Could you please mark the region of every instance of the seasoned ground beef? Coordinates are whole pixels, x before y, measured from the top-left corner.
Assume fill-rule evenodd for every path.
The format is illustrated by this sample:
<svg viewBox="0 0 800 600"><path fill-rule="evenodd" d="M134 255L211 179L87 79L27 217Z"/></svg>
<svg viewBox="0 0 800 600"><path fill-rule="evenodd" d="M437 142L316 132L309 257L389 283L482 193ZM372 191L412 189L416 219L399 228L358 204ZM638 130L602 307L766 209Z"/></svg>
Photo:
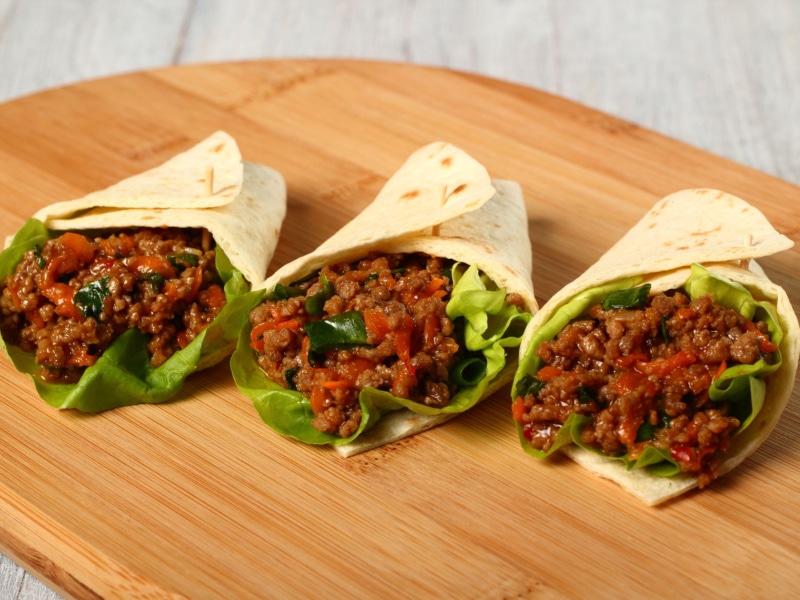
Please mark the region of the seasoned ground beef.
<svg viewBox="0 0 800 600"><path fill-rule="evenodd" d="M302 393L309 398L314 415L313 427L346 438L357 430L362 418L357 394L368 385L433 407L443 407L449 403L455 387L449 382L449 371L460 349L454 324L444 312L452 287L449 265L439 258L416 254L372 254L355 264L344 263L327 266L308 280L283 289L285 299L271 298L250 313L252 347L258 352L258 363L270 378ZM366 338L355 344L315 351L307 332L315 323L332 317L363 322Z"/></svg>
<svg viewBox="0 0 800 600"><path fill-rule="evenodd" d="M150 336L148 347L153 367L161 365L177 350L184 347L214 319L226 302L215 266L215 254L208 231L168 229L143 229L90 239L80 234L69 232L27 252L12 274L2 282L0 302L0 330L6 341L36 355L36 362L43 367L36 375L48 382L65 383L77 381L86 367L91 366L116 337L131 328L137 328Z"/></svg>
<svg viewBox="0 0 800 600"><path fill-rule="evenodd" d="M590 416L591 420L582 433L581 440L610 456L627 454L630 459L637 459L648 445L667 450L683 471L699 476L701 487L713 479L722 454L728 449L731 435L740 424L726 402L710 401L708 393L710 385L726 368L741 363L751 364L764 356L768 361L776 348L769 338L765 322L752 323L734 311L713 303L709 295L692 301L680 290L651 296L642 308L605 310L599 305L592 307L587 318L573 321L562 330L554 340L541 343L536 351L544 364L537 373L532 393L515 401L514 413L532 447L546 451L551 447L562 425L574 413Z"/></svg>

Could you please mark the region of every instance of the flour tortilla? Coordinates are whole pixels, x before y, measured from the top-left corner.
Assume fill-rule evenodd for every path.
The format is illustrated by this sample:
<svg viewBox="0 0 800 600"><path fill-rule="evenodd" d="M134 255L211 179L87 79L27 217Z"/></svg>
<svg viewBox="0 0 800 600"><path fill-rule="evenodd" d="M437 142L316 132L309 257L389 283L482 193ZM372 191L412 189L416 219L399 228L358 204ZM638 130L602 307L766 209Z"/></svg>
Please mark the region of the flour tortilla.
<svg viewBox="0 0 800 600"><path fill-rule="evenodd" d="M171 158L164 163L145 172L123 180L105 189L92 193L82 198L52 204L38 212L34 217L64 218L82 210L99 207L132 208L203 208L231 203L239 194L243 181L242 157L234 138L225 132L217 131L191 148ZM213 194L206 195L206 166L213 167Z"/></svg>
<svg viewBox="0 0 800 600"><path fill-rule="evenodd" d="M707 189L692 189L675 193L658 202L631 230L579 278L566 286L545 304L528 325L520 346L521 367L514 382L524 374L524 362L535 350L530 344L533 334L553 316L557 309L581 292L615 281L632 277L638 279L635 285L650 283L654 293L682 286L689 276L691 263L700 263L710 271L745 286L757 300L768 300L775 304L784 336L780 349L783 358L781 367L766 378L767 395L764 407L750 426L732 439L732 445L718 472L720 476L737 466L763 443L776 424L791 395L800 351L800 326L791 304L783 289L771 282L754 259L792 248L793 242L773 228L761 212L741 199L719 191ZM591 472L614 481L648 505L654 505L679 495L697 486L696 478L683 474L673 477L658 477L643 469L626 470L622 464L571 444L563 450Z"/></svg>
<svg viewBox="0 0 800 600"><path fill-rule="evenodd" d="M188 150L157 167L82 198L48 205L33 215L49 229L58 231L167 226L208 229L233 264L251 284L262 284L275 249L286 210L286 188L284 180L278 172L266 166L243 161L235 139L220 130ZM213 165L213 194L206 196L206 168Z"/></svg>
<svg viewBox="0 0 800 600"><path fill-rule="evenodd" d="M526 214L521 188L516 182L490 179L485 168L463 151L447 143L437 142L424 147L414 153L387 183L372 203L354 219L312 252L280 268L263 285L269 291L277 284L289 284L329 264L362 258L372 251L390 252L420 252L476 265L500 287L521 295L530 313L537 310L531 277L532 261ZM341 455L348 456L424 431L450 418L456 414L423 415L403 409L384 414L377 424L350 443L334 446ZM516 357L511 355L502 373L491 382L484 398L510 381L515 371Z"/></svg>

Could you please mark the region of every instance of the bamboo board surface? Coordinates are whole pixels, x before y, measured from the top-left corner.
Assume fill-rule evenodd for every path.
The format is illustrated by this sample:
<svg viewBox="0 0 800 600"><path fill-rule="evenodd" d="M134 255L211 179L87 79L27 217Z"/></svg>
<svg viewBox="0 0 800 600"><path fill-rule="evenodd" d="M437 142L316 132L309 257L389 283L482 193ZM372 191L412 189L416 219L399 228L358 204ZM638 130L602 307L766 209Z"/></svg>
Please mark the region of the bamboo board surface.
<svg viewBox="0 0 800 600"><path fill-rule="evenodd" d="M800 455L798 390L770 439L738 469L704 490L652 509L567 460L535 461L520 449L510 414L507 388L443 427L346 460L327 448L308 447L278 436L262 424L249 401L238 393L225 363L190 378L178 399L163 405L138 406L92 415L56 411L37 398L30 380L0 360L0 548L68 598L440 597L639 597L643 596L788 597L800 582ZM366 205L412 151L434 140L449 141L475 156L494 177L520 181L525 194L534 263L533 283L540 304L589 266L661 197L685 187L716 187L754 203L786 236L798 240L798 187L568 101L524 87L457 72L408 65L349 61L262 61L173 68L92 81L0 104L0 237L15 232L34 211L47 203L80 196L160 163L220 128L236 137L245 159L281 170L288 184L288 212L272 269L314 248ZM797 248L759 262L796 303L800 295Z"/></svg>

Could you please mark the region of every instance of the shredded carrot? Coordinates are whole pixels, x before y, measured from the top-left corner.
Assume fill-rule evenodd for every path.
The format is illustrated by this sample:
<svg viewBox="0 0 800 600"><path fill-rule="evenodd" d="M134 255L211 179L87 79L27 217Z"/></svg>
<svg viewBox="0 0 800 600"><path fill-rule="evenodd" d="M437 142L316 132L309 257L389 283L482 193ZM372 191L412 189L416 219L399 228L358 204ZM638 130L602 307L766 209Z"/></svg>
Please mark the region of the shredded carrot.
<svg viewBox="0 0 800 600"><path fill-rule="evenodd" d="M128 265L129 269L138 274L156 273L167 279L175 277L175 269L167 260L158 256L150 255L141 255L132 259Z"/></svg>
<svg viewBox="0 0 800 600"><path fill-rule="evenodd" d="M715 372L715 373L712 380L717 380L723 374L726 369L727 371L727 362L723 360L719 365Z"/></svg>
<svg viewBox="0 0 800 600"><path fill-rule="evenodd" d="M203 280L203 271L202 267L195 267L195 273L190 295L187 299L188 301L192 301L197 295L202 284Z"/></svg>
<svg viewBox="0 0 800 600"><path fill-rule="evenodd" d="M536 378L540 381L546 381L561 374L562 370L554 366L550 365L546 365L537 371Z"/></svg>
<svg viewBox="0 0 800 600"><path fill-rule="evenodd" d="M79 367L87 367L95 364L98 357L88 354L88 348L86 345L82 345L79 349L73 352L68 358L66 362L68 366Z"/></svg>
<svg viewBox="0 0 800 600"><path fill-rule="evenodd" d="M265 332L273 330L289 329L295 331L299 330L300 322L296 319L290 319L281 321L271 320L260 323L251 329L250 336L250 346L259 353L263 352L263 336Z"/></svg>
<svg viewBox="0 0 800 600"><path fill-rule="evenodd" d="M162 293L174 302L180 300L180 290L178 285L172 281L169 280L164 283L164 285L162 289Z"/></svg>
<svg viewBox="0 0 800 600"><path fill-rule="evenodd" d="M350 388L355 384L351 381L345 380L332 380L330 381L326 381L322 383L322 387L329 390L341 389Z"/></svg>
<svg viewBox="0 0 800 600"><path fill-rule="evenodd" d="M74 303L75 290L68 285L63 283L52 283L51 285L41 290L42 294L49 300L55 304L55 311L58 315L70 318L80 319L81 315Z"/></svg>
<svg viewBox="0 0 800 600"><path fill-rule="evenodd" d="M294 331L298 330L300 326L300 322L296 319L287 319L289 320L282 321L276 324L275 327L276 330L285 329L289 329Z"/></svg>
<svg viewBox="0 0 800 600"><path fill-rule="evenodd" d="M38 310L34 309L25 312L25 316L28 321L33 324L40 329L45 328L45 323Z"/></svg>
<svg viewBox="0 0 800 600"><path fill-rule="evenodd" d="M226 301L225 293L220 285L212 285L211 286L199 294L199 301L205 306L211 308L220 308L225 305Z"/></svg>
<svg viewBox="0 0 800 600"><path fill-rule="evenodd" d="M518 396L512 405L512 413L513 417L516 422L521 423L523 417L526 412L524 401L522 397Z"/></svg>
<svg viewBox="0 0 800 600"><path fill-rule="evenodd" d="M325 401L327 396L325 388L318 386L314 386L312 389L309 400L311 409L314 414L318 414L323 412L325 408Z"/></svg>
<svg viewBox="0 0 800 600"><path fill-rule="evenodd" d="M65 232L59 239L60 243L72 254L71 258L80 265L88 264L92 259L94 255L94 250L91 242L85 236L72 232Z"/></svg>
<svg viewBox="0 0 800 600"><path fill-rule="evenodd" d="M756 333L760 341L760 350L764 352L771 353L778 351L778 346L770 340L769 335L758 329L753 321L747 320L745 322L745 330Z"/></svg>
<svg viewBox="0 0 800 600"><path fill-rule="evenodd" d="M636 370L647 375L655 375L662 378L679 367L686 367L696 362L697 358L695 354L685 349L681 349L671 357L648 362L638 362L636 365Z"/></svg>
<svg viewBox="0 0 800 600"><path fill-rule="evenodd" d="M178 344L181 349L185 348L189 343L188 337L186 332L187 331L183 330L177 333L176 340Z"/></svg>
<svg viewBox="0 0 800 600"><path fill-rule="evenodd" d="M614 362L618 367L622 368L626 368L632 365L637 362L647 361L649 359L649 355L644 352L633 352L627 355L617 357Z"/></svg>
<svg viewBox="0 0 800 600"><path fill-rule="evenodd" d="M380 309L367 309L363 311L363 316L366 328L376 336L378 340L383 341L391 330L389 326L387 317Z"/></svg>
<svg viewBox="0 0 800 600"><path fill-rule="evenodd" d="M434 295L438 291L444 292L439 296L436 297L441 297L446 294L446 290L439 290L446 282L444 278L438 277L434 277L427 285L422 293L422 297L429 297Z"/></svg>

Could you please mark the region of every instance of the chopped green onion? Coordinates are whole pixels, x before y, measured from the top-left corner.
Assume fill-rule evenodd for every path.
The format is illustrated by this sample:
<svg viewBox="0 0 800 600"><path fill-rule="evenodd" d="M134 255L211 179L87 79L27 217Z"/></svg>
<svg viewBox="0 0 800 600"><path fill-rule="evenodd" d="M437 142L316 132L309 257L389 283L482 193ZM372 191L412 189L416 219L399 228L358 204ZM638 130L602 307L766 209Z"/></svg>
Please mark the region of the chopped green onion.
<svg viewBox="0 0 800 600"><path fill-rule="evenodd" d="M190 253L177 253L173 254L167 255L167 260L177 269L184 269L189 266L193 267L197 265L198 258L197 255Z"/></svg>
<svg viewBox="0 0 800 600"><path fill-rule="evenodd" d="M655 434L655 427L648 421L644 421L637 431L636 442L641 442L648 441L653 439Z"/></svg>
<svg viewBox="0 0 800 600"><path fill-rule="evenodd" d="M459 361L451 368L449 376L451 382L455 383L458 387L471 387L477 385L485 376L487 367L486 360L474 356L472 357L467 357Z"/></svg>
<svg viewBox="0 0 800 600"><path fill-rule="evenodd" d="M544 387L545 383L530 375L527 374L521 378L517 385L517 391L516 396L525 397L531 395L535 396Z"/></svg>
<svg viewBox="0 0 800 600"><path fill-rule="evenodd" d="M625 290L619 290L612 292L602 301L601 306L603 310L617 309L636 308L643 306L649 294L651 287L650 283L641 286L632 288Z"/></svg>
<svg viewBox="0 0 800 600"><path fill-rule="evenodd" d="M156 293L160 292L165 282L165 278L161 274L154 272L143 274L137 277L137 280L142 281L150 281L153 291Z"/></svg>
<svg viewBox="0 0 800 600"><path fill-rule="evenodd" d="M39 243L34 246L34 255L35 261L38 267L42 270L46 265L46 260L42 257L41 253L43 249Z"/></svg>
<svg viewBox="0 0 800 600"><path fill-rule="evenodd" d="M274 302L305 294L304 290L293 286L286 286L282 284L277 284L267 296L267 299Z"/></svg>
<svg viewBox="0 0 800 600"><path fill-rule="evenodd" d="M578 390L579 402L582 404L588 404L595 400L589 388L585 386L579 386Z"/></svg>
<svg viewBox="0 0 800 600"><path fill-rule="evenodd" d="M86 318L93 318L98 319L103 310L103 300L111 294L108 288L109 277L105 276L100 279L88 284L75 293L74 298L74 302L80 313Z"/></svg>
<svg viewBox="0 0 800 600"><path fill-rule="evenodd" d="M286 370L285 375L285 379L289 389L295 391L297 390L296 385L294 381L295 376L299 370L298 366Z"/></svg>
<svg viewBox="0 0 800 600"><path fill-rule="evenodd" d="M305 330L310 342L310 349L314 352L323 352L329 350L343 349L361 345L367 345L367 338L366 327L362 315L356 311L350 311L327 318L306 323Z"/></svg>
<svg viewBox="0 0 800 600"><path fill-rule="evenodd" d="M325 302L333 296L335 291L332 283L322 274L320 278L320 281L322 288L319 292L307 297L305 303L305 309L308 315L313 316L319 316L323 315Z"/></svg>
<svg viewBox="0 0 800 600"><path fill-rule="evenodd" d="M668 319L666 316L661 316L661 330L662 336L667 344L668 344L672 341L667 328L666 323Z"/></svg>

